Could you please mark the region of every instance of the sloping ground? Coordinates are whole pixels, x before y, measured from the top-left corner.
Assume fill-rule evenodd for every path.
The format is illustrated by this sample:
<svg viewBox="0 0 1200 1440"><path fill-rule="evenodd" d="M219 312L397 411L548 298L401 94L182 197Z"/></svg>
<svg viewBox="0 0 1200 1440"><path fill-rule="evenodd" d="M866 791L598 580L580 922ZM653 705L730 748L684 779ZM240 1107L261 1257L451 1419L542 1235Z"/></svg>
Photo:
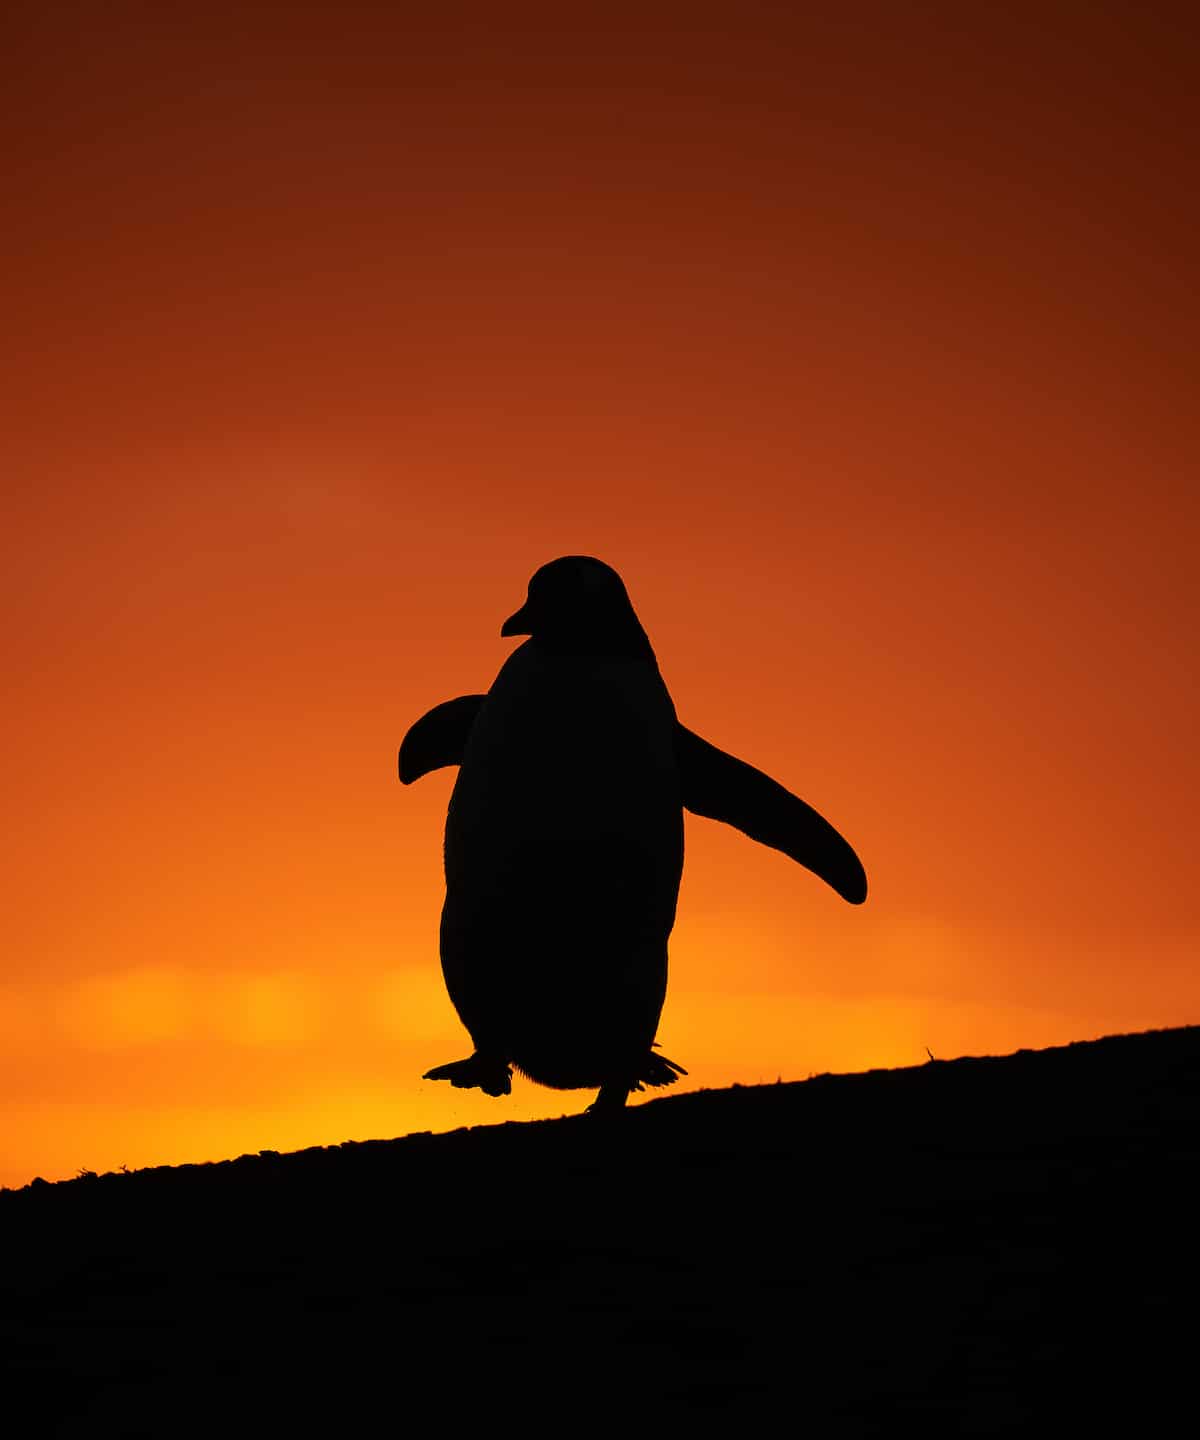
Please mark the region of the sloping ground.
<svg viewBox="0 0 1200 1440"><path fill-rule="evenodd" d="M1200 1194L1200 1028L1194 1026L1016 1055L659 1099L606 1123L588 1116L93 1178L0 1193L4 1415L33 1404L37 1418L8 1433L145 1436L331 1433L574 1431L742 1427L753 1436L778 1423L814 1436L1074 1434L1103 1420L1156 1435L1176 1402L1190 1430L1196 1357L1197 1199Z"/></svg>

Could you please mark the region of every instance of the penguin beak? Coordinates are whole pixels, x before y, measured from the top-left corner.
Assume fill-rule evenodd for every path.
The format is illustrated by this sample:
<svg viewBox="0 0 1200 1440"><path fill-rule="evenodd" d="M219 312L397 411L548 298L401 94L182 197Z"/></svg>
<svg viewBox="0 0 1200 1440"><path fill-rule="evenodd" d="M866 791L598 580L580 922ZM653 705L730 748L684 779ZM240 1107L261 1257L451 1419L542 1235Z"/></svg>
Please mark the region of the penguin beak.
<svg viewBox="0 0 1200 1440"><path fill-rule="evenodd" d="M528 614L528 603L504 621L499 635L506 637L532 634L532 628Z"/></svg>

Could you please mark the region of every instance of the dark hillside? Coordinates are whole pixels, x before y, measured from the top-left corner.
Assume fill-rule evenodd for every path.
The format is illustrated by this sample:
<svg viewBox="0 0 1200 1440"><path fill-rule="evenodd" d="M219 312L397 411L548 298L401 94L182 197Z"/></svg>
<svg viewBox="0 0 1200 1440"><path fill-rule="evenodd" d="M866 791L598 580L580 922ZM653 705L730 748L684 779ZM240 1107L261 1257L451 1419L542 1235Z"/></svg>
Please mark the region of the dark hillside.
<svg viewBox="0 0 1200 1440"><path fill-rule="evenodd" d="M82 1179L0 1193L5 1414L33 1404L36 1417L9 1434L117 1436L458 1433L459 1429L591 1431L601 1421L637 1434L666 1426L683 1436L713 1420L763 1435L773 1420L814 1436L1077 1433L1102 1419L1161 1434L1173 1402L1190 1404L1196 1352L1196 1209L1200 1186L1200 1027L1112 1038L1055 1050L660 1099L606 1122L585 1116Z"/></svg>

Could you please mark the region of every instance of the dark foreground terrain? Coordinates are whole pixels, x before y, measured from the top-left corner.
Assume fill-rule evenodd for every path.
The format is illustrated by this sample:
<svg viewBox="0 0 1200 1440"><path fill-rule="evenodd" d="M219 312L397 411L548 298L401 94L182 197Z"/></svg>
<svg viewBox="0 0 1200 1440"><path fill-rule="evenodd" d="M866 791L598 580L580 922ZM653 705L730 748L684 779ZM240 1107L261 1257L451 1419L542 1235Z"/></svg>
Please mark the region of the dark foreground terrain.
<svg viewBox="0 0 1200 1440"><path fill-rule="evenodd" d="M780 1426L813 1436L1080 1434L1104 1421L1150 1436L1195 1425L1200 1027L1113 1038L1041 1052L662 1099L605 1123L585 1116L82 1179L0 1193L0 1363L7 1434L89 1436L456 1434L465 1427L503 1436L518 1431L707 1433L714 1423L756 1436Z"/></svg>

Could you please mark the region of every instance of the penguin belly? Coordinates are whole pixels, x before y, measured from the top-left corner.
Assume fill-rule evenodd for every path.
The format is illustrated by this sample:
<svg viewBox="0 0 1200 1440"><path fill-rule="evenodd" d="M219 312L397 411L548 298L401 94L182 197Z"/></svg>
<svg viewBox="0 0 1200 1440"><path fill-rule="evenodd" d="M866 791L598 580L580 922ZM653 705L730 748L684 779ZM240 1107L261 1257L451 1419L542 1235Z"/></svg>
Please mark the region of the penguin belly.
<svg viewBox="0 0 1200 1440"><path fill-rule="evenodd" d="M546 654L529 641L511 655L485 699L472 729L449 805L445 841L446 896L441 925L442 968L449 994L479 1053L504 1059L538 1083L565 1090L636 1079L651 1051L665 994L668 938L673 925L683 860L683 815L674 743L675 717L669 695L652 660Z"/></svg>

